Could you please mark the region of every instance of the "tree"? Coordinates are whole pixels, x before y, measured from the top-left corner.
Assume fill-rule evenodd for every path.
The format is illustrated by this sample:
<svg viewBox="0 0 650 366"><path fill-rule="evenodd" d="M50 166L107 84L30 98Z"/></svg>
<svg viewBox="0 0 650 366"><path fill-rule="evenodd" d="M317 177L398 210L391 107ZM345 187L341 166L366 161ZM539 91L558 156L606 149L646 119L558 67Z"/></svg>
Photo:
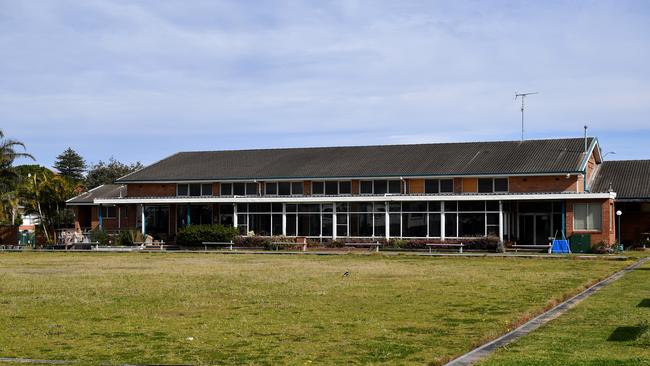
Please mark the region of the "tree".
<svg viewBox="0 0 650 366"><path fill-rule="evenodd" d="M0 130L0 222L6 222L14 224L19 202L18 195L16 191L19 181L13 164L16 158L26 158L35 160L31 154L25 152L25 144L19 141L11 139L6 139L2 130ZM21 147L23 152L18 151Z"/></svg>
<svg viewBox="0 0 650 366"><path fill-rule="evenodd" d="M86 169L86 164L84 159L74 150L72 148L68 147L64 152L57 156L54 166L60 173L64 177L76 182L83 180L83 174Z"/></svg>
<svg viewBox="0 0 650 366"><path fill-rule="evenodd" d="M133 163L129 165L119 162L112 156L107 163L100 160L97 164L91 165L86 178L86 185L88 190L104 184L108 184L112 183L117 179L123 176L143 168L143 165L139 162Z"/></svg>

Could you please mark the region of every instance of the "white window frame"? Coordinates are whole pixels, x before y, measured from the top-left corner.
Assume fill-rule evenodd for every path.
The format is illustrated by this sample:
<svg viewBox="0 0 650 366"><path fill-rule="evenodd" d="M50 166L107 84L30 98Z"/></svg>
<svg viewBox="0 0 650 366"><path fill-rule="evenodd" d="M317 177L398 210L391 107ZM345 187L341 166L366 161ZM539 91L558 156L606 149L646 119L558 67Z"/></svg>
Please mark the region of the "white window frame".
<svg viewBox="0 0 650 366"><path fill-rule="evenodd" d="M573 210L573 230L580 232L602 232L602 208L600 203L574 203ZM576 224L576 213L577 211L576 206L587 206L587 215L584 219L585 224L586 228L578 228ZM594 223L598 226L596 227L589 227L589 221L588 219L591 213L598 212L600 220L598 220Z"/></svg>

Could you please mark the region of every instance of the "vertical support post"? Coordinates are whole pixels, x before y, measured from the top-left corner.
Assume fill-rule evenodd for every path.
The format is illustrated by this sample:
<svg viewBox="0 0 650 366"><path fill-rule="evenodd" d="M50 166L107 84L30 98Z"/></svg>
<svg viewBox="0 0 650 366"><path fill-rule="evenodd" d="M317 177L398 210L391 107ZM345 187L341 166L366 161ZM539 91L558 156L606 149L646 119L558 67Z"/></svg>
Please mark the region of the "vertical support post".
<svg viewBox="0 0 650 366"><path fill-rule="evenodd" d="M446 225L445 206L445 201L441 201L440 203L441 207L441 211L440 216L441 214L441 221L440 219L441 225L441 241L445 241L446 235Z"/></svg>
<svg viewBox="0 0 650 366"><path fill-rule="evenodd" d="M286 212L286 203L282 203L282 235L285 236L287 235L287 231L286 229L287 225Z"/></svg>
<svg viewBox="0 0 650 366"><path fill-rule="evenodd" d="M99 228L102 229L103 229L103 215L102 210L103 212L103 206L100 204L98 207L98 212Z"/></svg>
<svg viewBox="0 0 650 366"><path fill-rule="evenodd" d="M390 220L389 207L389 203L387 200L385 203L385 236L387 241L390 240Z"/></svg>
<svg viewBox="0 0 650 366"><path fill-rule="evenodd" d="M186 225L189 226L191 223L191 214L190 209L191 211L191 205L189 204L187 204Z"/></svg>
<svg viewBox="0 0 650 366"><path fill-rule="evenodd" d="M333 229L332 236L332 240L336 240L337 238L337 203L335 202L333 202L333 206L332 215L333 215L332 220L332 227L333 225L332 231Z"/></svg>
<svg viewBox="0 0 650 366"><path fill-rule="evenodd" d="M145 211L145 205L143 204L141 204L141 210L142 234L145 235L146 235L146 228Z"/></svg>
<svg viewBox="0 0 650 366"><path fill-rule="evenodd" d="M562 238L566 240L566 201L563 200L561 203L562 213L561 218L562 216L562 224L561 222L562 227L561 232L562 230Z"/></svg>
<svg viewBox="0 0 650 366"><path fill-rule="evenodd" d="M118 224L118 229L121 229L121 207L116 205L117 216Z"/></svg>
<svg viewBox="0 0 650 366"><path fill-rule="evenodd" d="M499 199L499 242L502 243L504 242L504 229L503 210L503 201Z"/></svg>
<svg viewBox="0 0 650 366"><path fill-rule="evenodd" d="M235 203L233 203L233 226L236 228L238 228L238 221L237 208L237 204Z"/></svg>

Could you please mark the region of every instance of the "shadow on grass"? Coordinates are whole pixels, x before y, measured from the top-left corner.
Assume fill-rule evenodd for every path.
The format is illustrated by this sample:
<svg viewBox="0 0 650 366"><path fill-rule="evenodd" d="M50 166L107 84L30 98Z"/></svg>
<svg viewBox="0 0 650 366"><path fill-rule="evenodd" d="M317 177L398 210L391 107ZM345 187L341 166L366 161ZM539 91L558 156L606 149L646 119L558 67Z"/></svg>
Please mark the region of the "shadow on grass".
<svg viewBox="0 0 650 366"><path fill-rule="evenodd" d="M636 271L650 271L650 267L642 267L634 269Z"/></svg>
<svg viewBox="0 0 650 366"><path fill-rule="evenodd" d="M633 341L640 337L644 332L646 328L639 326L623 326L615 329L610 335L607 340L609 341L618 342Z"/></svg>
<svg viewBox="0 0 650 366"><path fill-rule="evenodd" d="M646 299L641 300L637 307L645 307L650 308L650 298L646 298Z"/></svg>

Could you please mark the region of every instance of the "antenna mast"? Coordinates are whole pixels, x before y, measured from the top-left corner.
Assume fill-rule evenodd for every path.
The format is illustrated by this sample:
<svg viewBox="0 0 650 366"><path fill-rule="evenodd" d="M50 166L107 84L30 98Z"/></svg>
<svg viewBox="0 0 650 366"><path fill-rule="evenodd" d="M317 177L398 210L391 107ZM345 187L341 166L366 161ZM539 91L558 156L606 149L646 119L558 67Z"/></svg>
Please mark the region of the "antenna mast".
<svg viewBox="0 0 650 366"><path fill-rule="evenodd" d="M525 101L525 97L529 95L539 94L539 92L531 92L521 93L515 92L515 100L519 97L521 97L521 141L524 141L524 117Z"/></svg>

